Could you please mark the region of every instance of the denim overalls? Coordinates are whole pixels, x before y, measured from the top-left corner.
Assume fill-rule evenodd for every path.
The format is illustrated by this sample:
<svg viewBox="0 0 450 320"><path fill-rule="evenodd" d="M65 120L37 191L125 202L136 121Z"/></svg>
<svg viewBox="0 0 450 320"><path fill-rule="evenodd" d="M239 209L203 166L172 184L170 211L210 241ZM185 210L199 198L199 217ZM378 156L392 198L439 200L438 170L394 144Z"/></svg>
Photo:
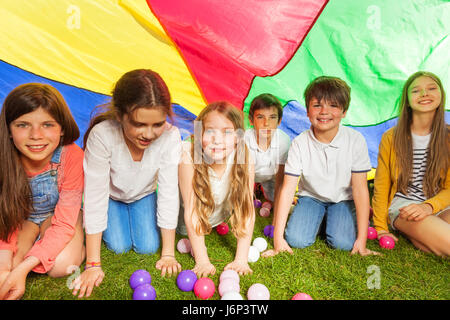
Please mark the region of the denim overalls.
<svg viewBox="0 0 450 320"><path fill-rule="evenodd" d="M29 216L28 220L40 226L45 220L54 214L54 210L59 198L58 184L57 181L58 172L57 170L60 164L61 153L62 151L62 146L59 146L54 152L50 162L50 169L33 177L28 179L32 193L33 203L33 211Z"/></svg>

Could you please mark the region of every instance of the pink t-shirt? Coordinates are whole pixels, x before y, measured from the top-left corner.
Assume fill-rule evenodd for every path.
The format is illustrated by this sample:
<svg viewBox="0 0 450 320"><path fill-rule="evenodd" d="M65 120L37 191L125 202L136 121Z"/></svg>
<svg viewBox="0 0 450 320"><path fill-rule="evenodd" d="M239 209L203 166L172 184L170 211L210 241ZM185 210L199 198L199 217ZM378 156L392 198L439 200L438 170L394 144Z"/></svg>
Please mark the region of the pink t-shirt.
<svg viewBox="0 0 450 320"><path fill-rule="evenodd" d="M52 269L56 258L74 236L75 232L75 227L81 207L84 180L83 167L83 158L84 154L81 148L75 144L71 144L63 147L61 158L61 164L58 168L58 181L59 199L56 205L54 213L51 219L51 225L46 231L43 237L37 241L26 255L25 258L32 256L37 257L41 263L33 269L34 272L41 273L46 273ZM18 229L10 237L8 242L0 241L0 250L10 250L15 253L17 249L17 239ZM50 168L50 162L48 166L41 171L28 176L32 177L45 171Z"/></svg>

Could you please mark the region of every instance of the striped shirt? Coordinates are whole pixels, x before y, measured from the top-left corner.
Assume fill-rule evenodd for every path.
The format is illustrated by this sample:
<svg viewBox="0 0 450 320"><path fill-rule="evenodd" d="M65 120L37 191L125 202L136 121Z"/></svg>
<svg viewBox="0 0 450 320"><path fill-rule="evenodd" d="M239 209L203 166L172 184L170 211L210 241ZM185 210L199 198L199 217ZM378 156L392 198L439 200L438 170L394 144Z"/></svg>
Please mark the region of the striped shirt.
<svg viewBox="0 0 450 320"><path fill-rule="evenodd" d="M419 136L412 133L413 147L413 166L412 175L409 183L407 189L407 193L406 195L398 191L395 196L398 196L406 199L420 201L425 201L426 199L423 189L423 180L426 170L429 151L428 147L431 136L431 134L424 136Z"/></svg>

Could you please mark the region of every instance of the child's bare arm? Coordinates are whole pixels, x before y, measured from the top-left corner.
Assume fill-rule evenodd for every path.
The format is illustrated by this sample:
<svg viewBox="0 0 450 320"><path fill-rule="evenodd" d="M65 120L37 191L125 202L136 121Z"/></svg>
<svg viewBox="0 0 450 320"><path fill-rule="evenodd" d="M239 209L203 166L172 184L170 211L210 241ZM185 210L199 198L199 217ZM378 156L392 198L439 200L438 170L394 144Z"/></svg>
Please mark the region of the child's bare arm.
<svg viewBox="0 0 450 320"><path fill-rule="evenodd" d="M292 249L289 246L284 238L284 232L289 212L295 193L298 181L298 177L290 175L285 175L278 199L278 202L276 210L274 214L274 218L273 222L274 228L274 249L264 252L263 257L267 257L275 255L282 251L287 251L293 253Z"/></svg>
<svg viewBox="0 0 450 320"><path fill-rule="evenodd" d="M369 217L370 204L369 193L367 185L367 172L353 172L352 175L351 181L353 197L356 210L357 230L357 238L355 242L351 254L358 253L364 256L371 254L376 254L376 253L366 248L367 237Z"/></svg>

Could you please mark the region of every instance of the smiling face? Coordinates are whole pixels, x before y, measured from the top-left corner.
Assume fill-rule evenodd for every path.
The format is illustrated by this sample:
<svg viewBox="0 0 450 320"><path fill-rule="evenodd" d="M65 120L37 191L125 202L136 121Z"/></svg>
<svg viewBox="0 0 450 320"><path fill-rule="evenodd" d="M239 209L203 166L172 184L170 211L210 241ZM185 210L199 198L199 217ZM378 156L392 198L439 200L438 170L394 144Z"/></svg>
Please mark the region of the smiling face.
<svg viewBox="0 0 450 320"><path fill-rule="evenodd" d="M333 102L327 101L323 99L319 102L317 98L314 97L310 100L307 114L313 128L316 137L320 134L324 134L328 136L333 137L337 134L341 120L346 116L346 112L344 112L342 107Z"/></svg>
<svg viewBox="0 0 450 320"><path fill-rule="evenodd" d="M23 115L12 121L9 126L12 140L15 146L20 153L22 163L26 171L33 172L38 171L45 167L50 160L55 150L59 145L63 132L61 127L51 115L41 107L34 111Z"/></svg>
<svg viewBox="0 0 450 320"><path fill-rule="evenodd" d="M408 101L410 106L414 112L421 113L427 113L432 112L434 113L439 106L441 102L442 97L440 88L438 84L431 78L426 76L420 76L414 80L408 88Z"/></svg>
<svg viewBox="0 0 450 320"><path fill-rule="evenodd" d="M202 147L204 154L215 163L224 163L226 158L231 154L236 147L237 140L237 136L235 128L232 122L228 118L218 111L211 111L205 118L202 124L203 128Z"/></svg>
<svg viewBox="0 0 450 320"><path fill-rule="evenodd" d="M151 108L142 108L136 108L130 115L126 114L119 120L122 125L125 141L134 159L135 158L139 158L148 147L158 138L162 135L166 127L166 114L162 108L155 107Z"/></svg>

